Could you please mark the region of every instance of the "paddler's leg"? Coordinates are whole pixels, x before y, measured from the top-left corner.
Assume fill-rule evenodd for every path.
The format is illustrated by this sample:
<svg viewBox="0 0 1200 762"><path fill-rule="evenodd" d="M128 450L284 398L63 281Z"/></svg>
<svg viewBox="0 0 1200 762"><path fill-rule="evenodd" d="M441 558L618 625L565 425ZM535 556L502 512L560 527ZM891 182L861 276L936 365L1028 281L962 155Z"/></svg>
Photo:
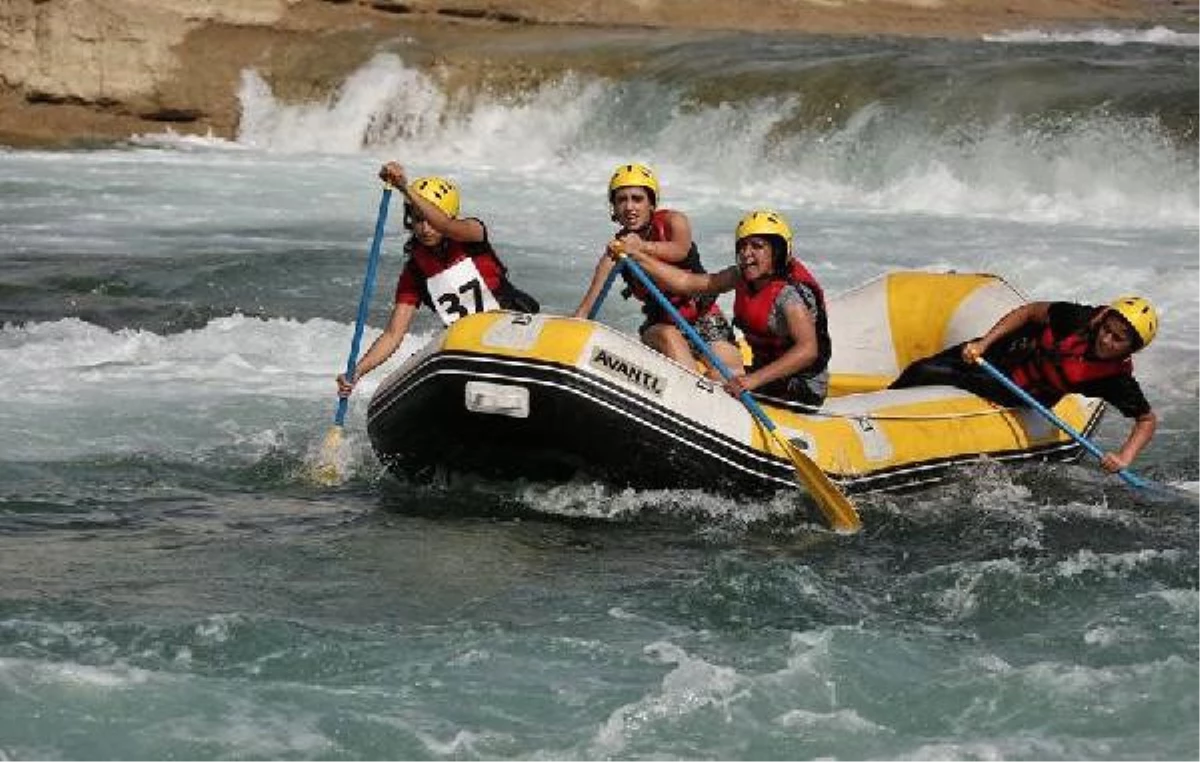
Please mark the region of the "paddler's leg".
<svg viewBox="0 0 1200 762"><path fill-rule="evenodd" d="M691 349L688 341L678 328L673 325L662 323L654 323L644 328L641 334L642 341L647 345L683 365L689 365L693 362Z"/></svg>
<svg viewBox="0 0 1200 762"><path fill-rule="evenodd" d="M1021 401L977 366L962 359L962 344L958 344L929 357L912 362L887 388L895 389L934 385L944 385L953 386L973 393L998 404L1012 407L1022 405Z"/></svg>
<svg viewBox="0 0 1200 762"><path fill-rule="evenodd" d="M701 353L690 345L689 341L676 326L657 322L644 328L641 335L643 342L681 364L692 368L699 361L709 378L721 379L719 371L710 367L703 361ZM743 365L742 353L736 344L732 329L723 317L703 316L694 325L695 330L708 343L710 348L725 365L736 373L741 372Z"/></svg>
<svg viewBox="0 0 1200 762"><path fill-rule="evenodd" d="M894 389L933 385L946 385L957 386L962 379L971 369L961 358L961 345L956 345L931 356L910 363L888 387Z"/></svg>
<svg viewBox="0 0 1200 762"><path fill-rule="evenodd" d="M715 341L710 343L710 347L726 367L732 370L735 374L739 374L744 367L742 353L736 345L727 341ZM701 357L701 361L704 365L708 377L714 379L721 379L722 377L719 371L710 367Z"/></svg>

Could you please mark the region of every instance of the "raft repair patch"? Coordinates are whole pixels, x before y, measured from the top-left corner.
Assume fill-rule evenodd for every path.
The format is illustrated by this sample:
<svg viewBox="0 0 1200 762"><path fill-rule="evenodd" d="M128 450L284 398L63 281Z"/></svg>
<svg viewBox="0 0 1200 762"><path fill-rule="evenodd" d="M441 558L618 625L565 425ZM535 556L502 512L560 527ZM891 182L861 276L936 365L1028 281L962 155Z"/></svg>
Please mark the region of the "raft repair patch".
<svg viewBox="0 0 1200 762"><path fill-rule="evenodd" d="M616 355L602 347L593 347L590 364L595 367L611 375L616 376L657 396L662 396L666 384L665 379Z"/></svg>

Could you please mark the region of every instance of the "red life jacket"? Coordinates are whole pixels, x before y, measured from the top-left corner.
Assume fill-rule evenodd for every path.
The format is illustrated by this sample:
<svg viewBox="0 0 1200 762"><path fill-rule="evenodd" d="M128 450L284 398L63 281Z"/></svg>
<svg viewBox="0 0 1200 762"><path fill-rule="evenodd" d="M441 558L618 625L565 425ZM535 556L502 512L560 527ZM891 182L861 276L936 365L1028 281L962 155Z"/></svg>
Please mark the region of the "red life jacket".
<svg viewBox="0 0 1200 762"><path fill-rule="evenodd" d="M1053 405L1064 395L1077 389L1084 383L1132 373L1133 365L1129 357L1108 360L1086 357L1091 343L1092 330L1088 329L1075 332L1061 339L1056 339L1048 324L1038 336L1034 349L1030 356L1018 365L1009 369L1012 380L1043 404Z"/></svg>
<svg viewBox="0 0 1200 762"><path fill-rule="evenodd" d="M770 331L769 320L772 308L779 293L787 285L807 287L813 294L817 301L815 324L818 346L818 357L812 365L805 369L805 373L819 373L827 367L831 354L831 341L828 331L827 312L823 290L809 270L797 259L790 257L786 279L775 276L759 292L752 292L748 284L740 280L735 288L734 324L741 329L746 340L752 351L754 368L759 368L777 359L793 345L791 336L777 336Z"/></svg>
<svg viewBox="0 0 1200 762"><path fill-rule="evenodd" d="M697 296L676 294L660 289L670 302L688 323L694 323L700 316L719 311L714 296L701 295ZM637 279L622 269L622 275L627 285L622 294L627 297L631 295L643 303L643 312L650 322L672 324L673 320ZM659 209L653 213L649 226L649 234L647 240L659 242L672 240L668 221L669 209ZM678 263L665 262L663 263L695 273L702 273L706 272L700 260L698 249L693 241L686 258ZM636 231L622 230L619 235Z"/></svg>

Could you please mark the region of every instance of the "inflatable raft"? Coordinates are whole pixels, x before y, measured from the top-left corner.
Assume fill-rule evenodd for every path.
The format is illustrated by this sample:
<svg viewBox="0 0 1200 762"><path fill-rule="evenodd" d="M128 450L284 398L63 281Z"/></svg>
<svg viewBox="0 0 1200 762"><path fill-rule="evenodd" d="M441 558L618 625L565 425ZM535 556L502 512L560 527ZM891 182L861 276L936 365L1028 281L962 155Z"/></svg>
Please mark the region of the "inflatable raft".
<svg viewBox="0 0 1200 762"><path fill-rule="evenodd" d="M368 434L379 459L400 476L419 477L441 471L464 472L507 479L560 480L583 477L639 488L698 488L733 494L757 494L800 488L792 462L741 402L725 393L719 383L648 348L637 339L598 322L545 314L529 315L499 311L466 316L450 326L385 379L369 402ZM980 459L1077 458L1080 446L1031 409L1000 407L958 389L940 386L888 391L887 385L908 362L978 335L1025 299L1002 279L986 274L900 272L889 274L830 300L830 329L834 347L830 397L820 409L808 409L767 397L757 398L765 412L791 442L847 493L914 487L943 477L951 466ZM1053 409L1060 418L1086 434L1099 423L1103 402L1070 394Z"/></svg>

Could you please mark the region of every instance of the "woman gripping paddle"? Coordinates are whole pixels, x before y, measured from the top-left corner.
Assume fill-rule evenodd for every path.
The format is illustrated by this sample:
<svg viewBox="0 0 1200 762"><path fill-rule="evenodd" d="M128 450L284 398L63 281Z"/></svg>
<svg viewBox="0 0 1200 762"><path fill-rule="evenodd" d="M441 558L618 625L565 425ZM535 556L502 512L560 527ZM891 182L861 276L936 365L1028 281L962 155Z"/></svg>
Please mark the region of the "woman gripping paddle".
<svg viewBox="0 0 1200 762"><path fill-rule="evenodd" d="M636 253L653 259L664 268L681 273L705 273L698 250L692 238L690 222L684 212L660 207L660 187L654 172L644 164L632 163L618 166L609 180L608 197L611 220L620 226L609 246L620 245L626 253ZM708 343L714 353L727 365L740 363L740 354L736 346L734 332L714 298L679 292L664 281L659 282L666 285L668 299L681 315ZM645 319L638 331L643 343L681 364L692 365L700 357L662 307L648 293L643 285L622 271L626 286L622 294L640 299ZM587 317L607 289L608 277L614 265L606 250L596 267L589 287L574 313L575 317ZM708 374L715 378L720 377L711 367Z"/></svg>
<svg viewBox="0 0 1200 762"><path fill-rule="evenodd" d="M447 326L466 315L497 308L532 313L539 312L538 301L509 282L507 271L489 242L486 225L476 217L460 217L460 194L456 185L446 178L431 176L408 181L404 167L395 161L381 167L379 177L404 194L404 227L411 232L405 247L407 257L397 283L394 303L387 326L357 363L352 375L339 374L337 380L339 396L346 397L351 393L357 381L389 358L401 344L420 305L428 305Z"/></svg>
<svg viewBox="0 0 1200 762"><path fill-rule="evenodd" d="M716 273L689 273L666 267L638 250L625 251L654 278L677 292L713 294L735 291L734 322L742 331L753 353L750 367L726 382L725 389L736 397L743 391L752 391L815 406L823 403L828 387L828 364L832 351L828 330L823 290L807 268L793 256L791 230L783 216L771 210L755 210L742 217L735 230L737 264Z"/></svg>

